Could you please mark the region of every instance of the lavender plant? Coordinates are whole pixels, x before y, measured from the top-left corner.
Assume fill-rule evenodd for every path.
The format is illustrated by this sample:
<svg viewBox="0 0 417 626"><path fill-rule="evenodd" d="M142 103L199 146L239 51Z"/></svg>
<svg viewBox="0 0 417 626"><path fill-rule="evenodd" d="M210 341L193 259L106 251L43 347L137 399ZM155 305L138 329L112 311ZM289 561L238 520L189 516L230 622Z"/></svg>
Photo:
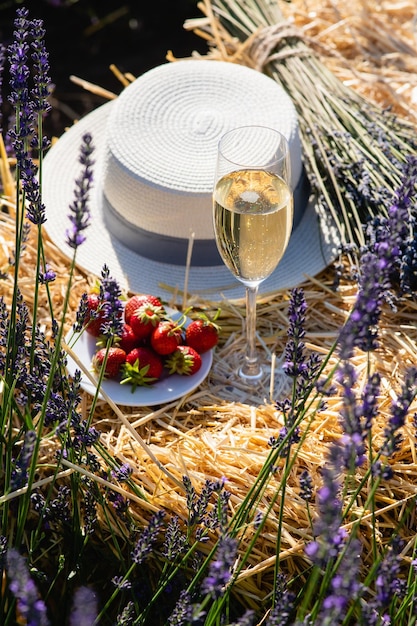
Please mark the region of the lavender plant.
<svg viewBox="0 0 417 626"><path fill-rule="evenodd" d="M8 49L11 97L17 118L9 134L16 157L16 191L14 281L10 302L0 298L0 447L2 461L0 507L0 570L2 575L1 624L140 625L268 626L393 624L403 626L415 623L417 543L406 534L414 531L415 497L388 529L376 525L376 493L392 488L396 456L416 392L417 368L409 370L393 402L378 445L374 444L381 380L370 364L366 382L359 388L353 357L358 351L370 353L378 348L380 319L386 306L393 306L401 298L412 298L416 277L414 235L417 164L415 157L406 158L400 183L386 216L369 222L357 269L357 298L336 343L324 358L308 352L305 342L308 306L303 289L294 289L290 295L284 369L292 384L289 396L276 402L277 431L266 444L263 466L237 506L226 478L205 481L199 491L188 474L181 483L188 512L185 517L155 510L144 525L131 514L129 495L143 497L132 478L133 468L116 460L105 447L93 416L101 384L86 416L80 409L80 373L70 379L65 371L64 331L78 248L83 244L90 228L89 195L94 176L94 137L86 133L80 147L80 175L74 182L74 200L68 208L67 242L74 249L61 313L56 316L49 291L57 274L43 247L42 230L49 213L42 201L42 159L49 142L42 136L42 119L48 111L49 71L42 21L31 19L26 8L17 10L14 42ZM295 495L288 491L287 482L300 463L299 498L311 526L299 555L301 573L294 573L282 559L286 502ZM339 431L329 443L317 486L302 463L303 449L326 407L327 398L338 391L341 401L338 417ZM274 521L276 531L269 586L262 603L241 596L240 577L251 568L268 520ZM108 348L120 333L122 291L106 265L100 278L100 301L109 314L103 332ZM33 270L34 302L29 306L19 289L20 261L28 237L35 237L37 248L36 266ZM50 328L44 330L37 319L37 301L44 292L49 304ZM81 301L74 329L81 330L86 310L86 296ZM365 545L362 528L371 522L371 542ZM0 47L0 78L5 59ZM331 356L338 362L330 368ZM46 448L50 457L45 465Z"/></svg>
<svg viewBox="0 0 417 626"><path fill-rule="evenodd" d="M56 277L52 264L47 262L43 243L42 228L47 219L47 210L42 201L42 161L49 142L42 135L43 118L49 110L48 98L50 86L48 57L44 44L45 31L41 20L31 19L27 8L17 10L13 43L0 55L2 76L7 55L10 77L10 101L15 111L15 122L8 135L16 159L15 178L16 199L15 224L15 249L12 261L14 278L10 300L0 299L1 318L0 395L0 445L2 462L0 508L2 543L1 569L5 586L0 605L1 621L4 625L19 623L36 624L55 623L59 613L68 623L91 624L97 615L97 604L84 582L92 579L86 565L96 549L93 539L99 507L110 518L121 516L122 503L116 499L111 487L130 478L114 459L109 458L100 441L100 432L91 424L92 412L86 421L79 411L80 396L79 375L70 380L65 370L66 358L62 345L78 246L83 244L89 224L88 198L92 179L93 138L88 133L83 136L80 148L80 177L75 181L74 200L68 210L68 240L74 251L61 313L58 318L53 310L50 285ZM26 304L19 288L21 256L30 237L37 247L36 264L33 274L33 304ZM120 289L107 268L103 268L102 296L114 313L114 321L107 329L108 337L118 331L116 310L120 305ZM45 330L38 324L37 313L41 289L46 294L51 320L51 327ZM44 463L45 445L52 456L43 480L38 480L39 469ZM107 494L100 492L93 477L101 477L107 466ZM114 573L120 573L118 559L112 558ZM61 599L53 610L49 599L54 596ZM113 533L114 547L118 553L118 537ZM65 463L72 465L77 471L69 473Z"/></svg>

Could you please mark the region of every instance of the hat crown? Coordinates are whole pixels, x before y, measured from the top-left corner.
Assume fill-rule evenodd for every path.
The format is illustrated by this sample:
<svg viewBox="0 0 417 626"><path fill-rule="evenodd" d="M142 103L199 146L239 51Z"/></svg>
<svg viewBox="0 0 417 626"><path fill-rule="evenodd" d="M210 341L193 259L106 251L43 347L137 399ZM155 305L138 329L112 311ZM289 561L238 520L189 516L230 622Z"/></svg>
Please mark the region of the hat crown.
<svg viewBox="0 0 417 626"><path fill-rule="evenodd" d="M212 196L218 143L224 133L238 126L253 124L273 127L283 134L290 143L294 189L302 173L301 146L299 138L297 116L291 99L275 81L256 71L246 67L223 62L204 60L185 60L163 65L148 71L125 89L116 101L108 121L106 132L107 153L105 162L103 191L116 216L132 227L165 237L186 238L191 231L197 240L214 241L212 218Z"/></svg>

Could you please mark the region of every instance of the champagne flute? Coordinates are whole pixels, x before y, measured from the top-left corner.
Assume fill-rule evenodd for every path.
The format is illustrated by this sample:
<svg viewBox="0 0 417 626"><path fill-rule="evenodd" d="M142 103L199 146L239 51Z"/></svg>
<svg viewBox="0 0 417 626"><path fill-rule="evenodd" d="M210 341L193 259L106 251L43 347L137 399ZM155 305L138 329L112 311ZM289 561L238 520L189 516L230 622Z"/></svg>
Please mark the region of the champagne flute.
<svg viewBox="0 0 417 626"><path fill-rule="evenodd" d="M241 378L248 382L255 382L261 379L264 372L256 347L256 302L259 285L275 270L287 247L292 229L293 213L293 196L291 186L290 159L288 142L284 136L276 130L261 126L244 126L227 132L219 141L213 198L214 210L214 231L219 252L225 264L232 273L246 287L246 354L238 373Z"/></svg>

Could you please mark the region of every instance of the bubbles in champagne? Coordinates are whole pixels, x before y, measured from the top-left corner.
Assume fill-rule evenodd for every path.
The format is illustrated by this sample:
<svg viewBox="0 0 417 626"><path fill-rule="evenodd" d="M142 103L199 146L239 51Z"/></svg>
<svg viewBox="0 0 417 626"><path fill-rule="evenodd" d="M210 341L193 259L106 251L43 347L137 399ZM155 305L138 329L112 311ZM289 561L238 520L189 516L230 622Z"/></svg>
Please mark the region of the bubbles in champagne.
<svg viewBox="0 0 417 626"><path fill-rule="evenodd" d="M292 194L285 182L274 174L261 170L245 170L231 173L221 179L217 184L214 195L214 223L219 250L224 262L235 276L245 283L259 283L272 273L283 255L288 244L292 226Z"/></svg>

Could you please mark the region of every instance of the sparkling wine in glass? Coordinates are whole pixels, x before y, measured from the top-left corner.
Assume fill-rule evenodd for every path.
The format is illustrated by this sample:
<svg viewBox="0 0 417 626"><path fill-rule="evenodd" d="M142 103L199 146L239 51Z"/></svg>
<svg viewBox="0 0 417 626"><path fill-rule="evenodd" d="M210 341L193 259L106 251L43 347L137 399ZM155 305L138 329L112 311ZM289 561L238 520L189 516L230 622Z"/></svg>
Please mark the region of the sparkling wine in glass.
<svg viewBox="0 0 417 626"><path fill-rule="evenodd" d="M214 193L214 228L217 245L223 261L235 277L246 286L246 354L238 374L247 381L258 381L263 375L262 365L256 349L256 299L259 285L275 270L287 247L292 229L293 213L293 196L291 188L290 158L288 142L279 131L261 126L246 126L229 131L219 140Z"/></svg>

